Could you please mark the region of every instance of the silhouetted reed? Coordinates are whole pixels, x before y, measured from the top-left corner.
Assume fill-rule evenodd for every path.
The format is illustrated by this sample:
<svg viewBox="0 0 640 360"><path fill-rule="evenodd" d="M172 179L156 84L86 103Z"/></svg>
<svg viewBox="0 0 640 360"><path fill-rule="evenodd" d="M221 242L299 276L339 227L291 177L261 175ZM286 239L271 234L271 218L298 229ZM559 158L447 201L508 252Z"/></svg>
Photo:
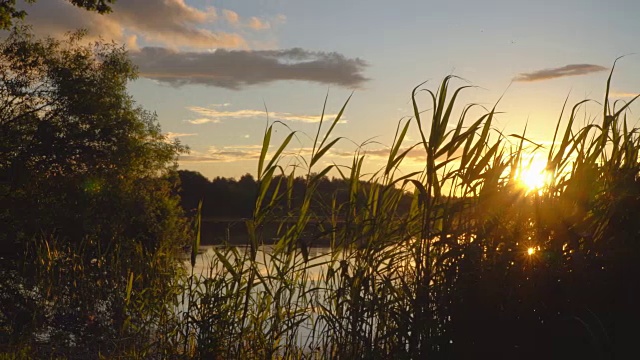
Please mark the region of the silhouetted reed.
<svg viewBox="0 0 640 360"><path fill-rule="evenodd" d="M561 111L551 146L543 147L523 134L504 135L492 127L497 108L485 109L475 104L458 107L457 96L469 86L451 89L452 75L445 78L435 92L417 87L412 91L413 118L400 121L385 165L374 173L364 174L366 141L354 154L351 166L321 165L334 146L344 139L331 137L348 101L333 120L320 122L310 157L297 156L295 166L282 165L297 132L290 132L279 145L271 147L275 121L266 128L256 176L259 184L252 218L246 222L249 241L246 248L228 245L213 247L206 274L197 273L199 237L194 240L189 271L161 286L174 287L175 299L145 295L158 284L132 291L132 284L121 283L116 289L117 303L136 315L136 330L148 336L148 343L128 346L131 357L226 359L304 358L363 359L485 358L620 357L633 349L638 317L638 261L640 257L640 185L638 181L639 130L627 122L629 104L609 101L609 75L601 119L578 128L576 119L587 100ZM546 158L546 181L540 189L527 190L518 179L532 154ZM331 171L348 184L347 194L320 203L314 195L320 182ZM410 151L424 151L424 170L405 174L400 170ZM317 237L331 244L328 254L314 254L310 249L314 242L305 231L310 223L317 224ZM305 194L292 206L292 180L302 173L306 182ZM284 216L289 220L281 223L276 239L264 239L263 226ZM47 273L57 273L48 264L51 254L40 255ZM413 146L404 146L411 131L421 140ZM409 211L399 210L407 193L412 201ZM135 324L125 316L118 328L131 328ZM426 95L429 111L422 111L421 98ZM90 289L77 295L90 297Z"/></svg>

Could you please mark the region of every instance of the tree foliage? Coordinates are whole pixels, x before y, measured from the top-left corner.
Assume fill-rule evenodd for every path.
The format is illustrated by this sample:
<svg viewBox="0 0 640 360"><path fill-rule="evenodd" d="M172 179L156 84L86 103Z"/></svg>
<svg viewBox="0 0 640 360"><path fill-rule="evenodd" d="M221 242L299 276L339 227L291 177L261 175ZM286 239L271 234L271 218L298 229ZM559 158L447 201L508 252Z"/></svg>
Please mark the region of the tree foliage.
<svg viewBox="0 0 640 360"><path fill-rule="evenodd" d="M142 179L155 179L167 175L173 161L184 148L178 144L166 142L154 115L137 106L125 90L127 82L135 78L135 70L123 49L111 44L79 45L82 34L77 34L62 42L53 39L37 40L22 29L14 31L0 46L0 152L0 186L11 213L3 213L15 223L14 232L4 233L12 240L19 241L45 230L55 230L62 237L80 239L76 231L60 225L63 218L78 226L78 221L97 220L80 211L83 207L108 206L102 202L114 203L116 193L130 192L131 196L142 197L147 187ZM87 226L84 230L95 231L97 227ZM24 213L18 214L20 208Z"/></svg>
<svg viewBox="0 0 640 360"><path fill-rule="evenodd" d="M149 304L144 297L171 297L171 279L179 269L175 256L177 251L188 239L188 229L174 191L178 179L174 171L176 156L187 149L176 142L168 142L161 132L155 115L137 106L125 87L137 74L123 47L102 43L82 46L82 33L74 34L64 41L34 38L26 28L18 28L0 44L0 222L3 228L0 238L1 256L5 258L1 266L0 327L13 341L21 335L31 339L44 328L54 329L52 341L63 344L69 339L90 358L114 345L114 339L129 339L134 343L150 335L130 332L151 319L157 319L168 309L130 308L135 304ZM87 327L89 323L95 328L90 332Z"/></svg>
<svg viewBox="0 0 640 360"><path fill-rule="evenodd" d="M183 209L187 212L193 214L200 201L204 201L200 212L206 220L226 220L248 218L252 216L254 210L256 197L259 190L259 184L251 174L245 174L238 180L232 178L216 177L210 181L199 172L187 170L179 170L178 174L180 178L181 187L179 192ZM305 178L301 176L295 177L289 185L287 178L281 175L276 175L267 191L267 198L277 198L269 210L281 217L289 216L291 211L297 211L301 207L307 186ZM310 208L319 214L325 213L335 199L336 204L345 204L348 200L349 182L342 179L323 176L318 184L317 192L313 194ZM409 211L411 200L409 195L398 189L392 189L396 193L403 193L401 206L398 211L405 214ZM359 205L363 205L365 201L365 195L371 186L361 181L362 191L358 195Z"/></svg>

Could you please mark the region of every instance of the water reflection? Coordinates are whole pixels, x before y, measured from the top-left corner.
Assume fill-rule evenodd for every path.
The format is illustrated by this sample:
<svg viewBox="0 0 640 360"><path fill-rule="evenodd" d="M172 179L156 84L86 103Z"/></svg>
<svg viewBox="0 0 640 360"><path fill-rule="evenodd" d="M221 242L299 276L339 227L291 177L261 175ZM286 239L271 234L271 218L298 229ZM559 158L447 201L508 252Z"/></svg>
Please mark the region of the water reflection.
<svg viewBox="0 0 640 360"><path fill-rule="evenodd" d="M300 252L296 252L294 261L299 266L306 268L309 280L318 280L321 274L327 271L328 264L332 258L332 252L331 248L325 247L309 247L308 261L305 262ZM222 251L226 247L221 245L206 245L200 247L196 259L196 263L192 274L208 277L214 276L221 273L223 264L217 258L216 249ZM259 247L256 256L256 264L261 274L266 276L273 259L274 245L264 245ZM250 250L249 246L234 246L234 248L242 259L249 261L250 255ZM191 265L188 257L184 263L187 269L191 272ZM224 252L224 254L233 256L233 252ZM233 264L236 259L229 258L229 261Z"/></svg>
<svg viewBox="0 0 640 360"><path fill-rule="evenodd" d="M309 247L307 262L299 251L291 254L276 251L273 245L260 246L255 255L255 261L251 261L251 250L249 246L234 246L208 245L200 247L193 269L189 257L184 258L183 263L188 272L193 275L189 283L196 297L181 298L179 302L179 312L190 318L203 318L199 309L202 305L201 301L208 297L206 283L212 279L217 279L243 286L243 279L232 280L234 271L247 281L251 278L249 268L255 266L260 279L254 279L250 294L252 304L259 304L268 294L272 301L282 303L278 310L285 318L299 321L298 325L288 330L285 334L295 334L297 346L308 348L308 342L312 337L314 327L322 328L325 324L319 317L321 309L317 304L328 305L327 298L328 294L325 281L330 267L341 263L333 261L338 253L327 247ZM225 260L232 268L225 269ZM265 320L267 325L271 326L271 320ZM259 315L270 314L270 310ZM201 331L194 328L195 333ZM245 325L249 326L248 319ZM192 306L188 305L193 300Z"/></svg>

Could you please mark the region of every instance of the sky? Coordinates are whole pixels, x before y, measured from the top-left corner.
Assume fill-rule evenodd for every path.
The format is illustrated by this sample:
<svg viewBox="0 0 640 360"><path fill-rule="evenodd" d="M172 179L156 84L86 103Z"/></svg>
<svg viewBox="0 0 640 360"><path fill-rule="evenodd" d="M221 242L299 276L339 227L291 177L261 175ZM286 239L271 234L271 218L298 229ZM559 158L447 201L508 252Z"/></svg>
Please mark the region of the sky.
<svg viewBox="0 0 640 360"><path fill-rule="evenodd" d="M180 157L179 168L197 171L210 178L220 176L237 178L246 173L255 174L267 118L285 123L274 126L274 144L293 130L299 132L290 152L307 156L327 95L326 120L332 120L352 93L343 117L331 137L344 137L318 167L332 163L349 164L357 145L371 139L376 140L366 147L366 170L373 171L382 166L400 119L412 115L411 90L426 80L424 87L435 91L444 77L451 74L465 79L453 81L452 86L475 85L460 97L460 105L473 102L491 108L500 99L495 127L506 134L523 132L526 124L528 138L544 144L551 140L565 97L572 104L586 98L602 101L608 75L615 58L628 54L616 64L611 90L614 97L627 100L640 91L640 58L637 37L640 32L640 0L541 0L533 1L499 0L404 1L356 0L118 0L111 14L101 15L79 9L62 0L41 0L33 5L17 2L28 12L27 21L39 35L60 36L76 28L87 29L88 39L100 39L122 43L139 70L139 78L129 85L129 92L140 106L156 113L167 139L179 139L191 152ZM419 152L406 163L407 171L422 168L425 159ZM414 124L403 146L410 146L420 137ZM586 109L587 119L602 112L595 102ZM426 92L419 95L420 109L430 109ZM632 125L638 117L632 113ZM464 122L469 125L477 116Z"/></svg>

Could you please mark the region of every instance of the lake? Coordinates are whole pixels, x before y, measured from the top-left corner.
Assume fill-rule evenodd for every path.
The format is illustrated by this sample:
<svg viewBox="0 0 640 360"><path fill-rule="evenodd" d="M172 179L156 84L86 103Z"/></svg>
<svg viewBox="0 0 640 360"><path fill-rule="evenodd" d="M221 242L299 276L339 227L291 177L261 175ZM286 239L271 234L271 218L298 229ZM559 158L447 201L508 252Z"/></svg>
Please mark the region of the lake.
<svg viewBox="0 0 640 360"><path fill-rule="evenodd" d="M249 239L245 219L203 219L201 226L201 244L206 245L219 245L225 243L241 246L249 243ZM257 230L261 237L262 243L269 245L273 244L274 240L278 238L278 231L283 225L293 224L293 221L282 220L278 222L272 221L266 223L260 226ZM321 248L328 248L329 244L329 240L320 236L320 224L316 222L309 222L306 227L303 233L303 238L314 239L310 246Z"/></svg>

